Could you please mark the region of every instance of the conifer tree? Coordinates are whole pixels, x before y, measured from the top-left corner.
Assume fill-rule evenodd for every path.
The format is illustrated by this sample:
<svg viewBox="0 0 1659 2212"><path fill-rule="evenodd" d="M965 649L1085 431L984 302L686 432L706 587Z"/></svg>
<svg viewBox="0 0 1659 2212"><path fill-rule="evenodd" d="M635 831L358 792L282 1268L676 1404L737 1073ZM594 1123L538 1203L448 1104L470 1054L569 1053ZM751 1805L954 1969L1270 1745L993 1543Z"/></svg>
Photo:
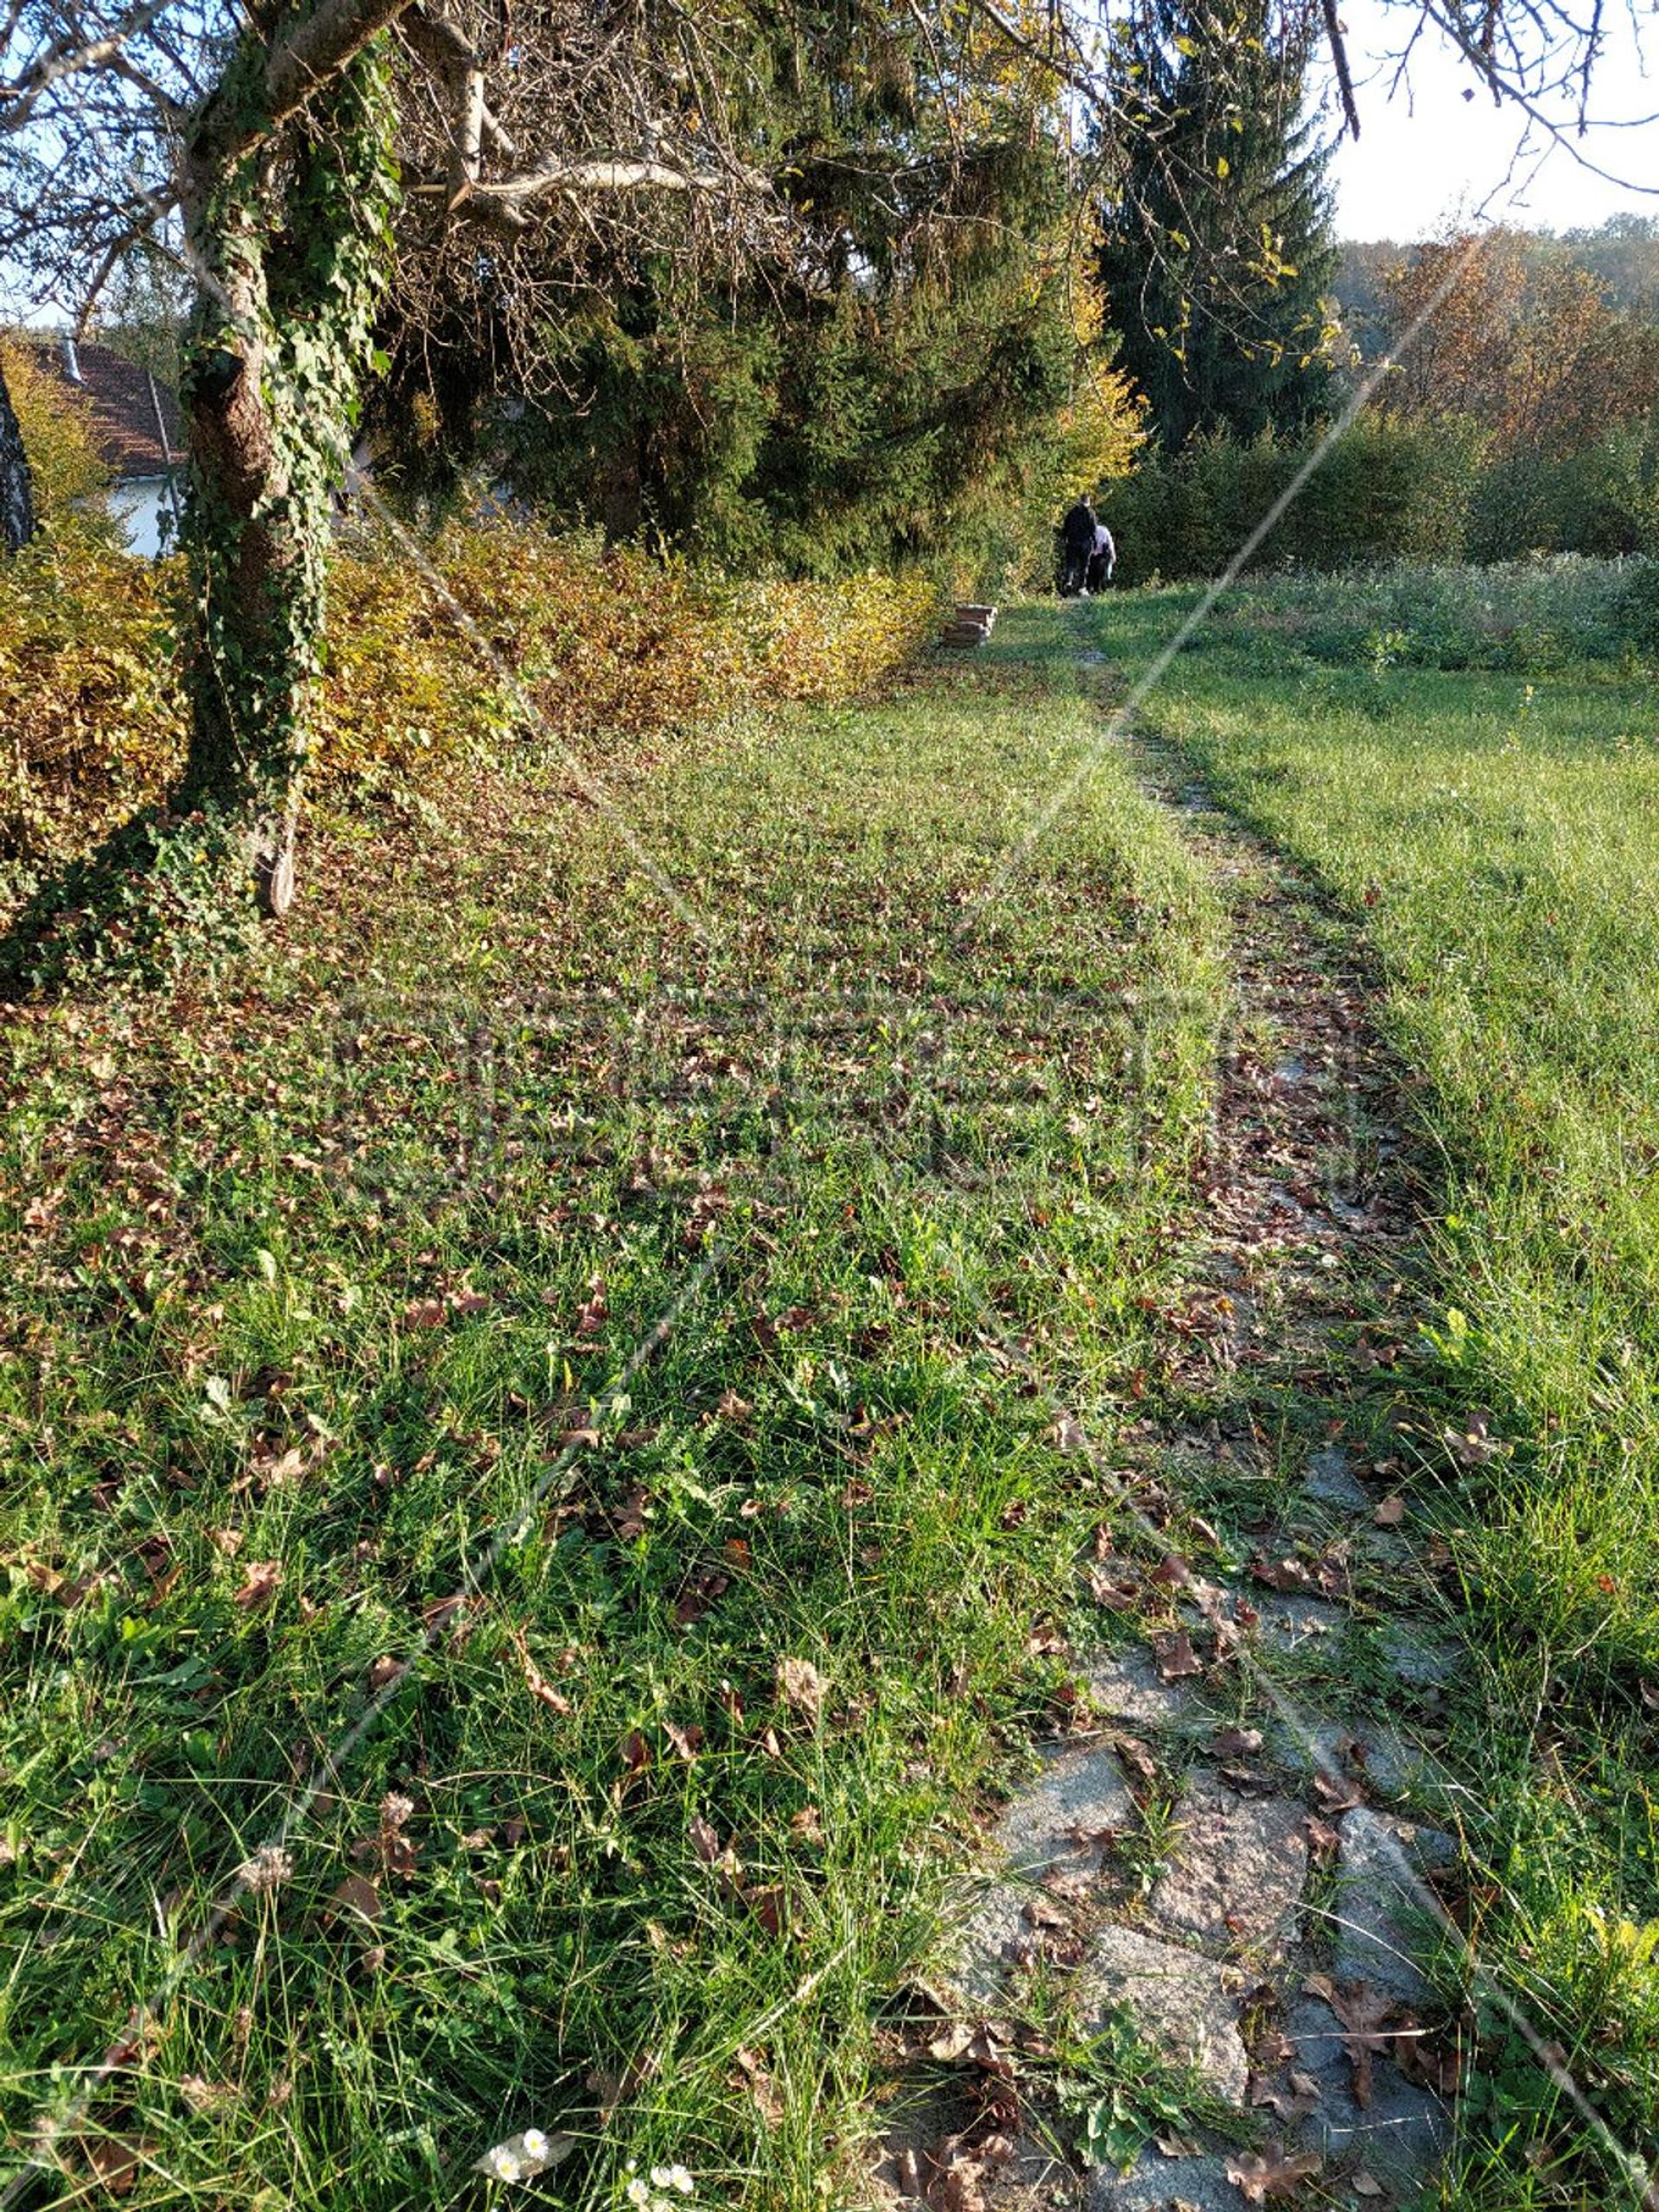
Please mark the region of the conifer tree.
<svg viewBox="0 0 1659 2212"><path fill-rule="evenodd" d="M1100 275L1112 321L1122 335L1121 364L1148 402L1158 441L1177 452L1194 435L1224 430L1247 440L1267 429L1298 431L1325 410L1331 369L1324 296L1338 262L1325 171L1330 156L1305 113L1305 81L1312 35L1306 19L1280 18L1269 0L1147 0L1127 32L1121 54L1127 120L1118 187L1103 213Z"/></svg>

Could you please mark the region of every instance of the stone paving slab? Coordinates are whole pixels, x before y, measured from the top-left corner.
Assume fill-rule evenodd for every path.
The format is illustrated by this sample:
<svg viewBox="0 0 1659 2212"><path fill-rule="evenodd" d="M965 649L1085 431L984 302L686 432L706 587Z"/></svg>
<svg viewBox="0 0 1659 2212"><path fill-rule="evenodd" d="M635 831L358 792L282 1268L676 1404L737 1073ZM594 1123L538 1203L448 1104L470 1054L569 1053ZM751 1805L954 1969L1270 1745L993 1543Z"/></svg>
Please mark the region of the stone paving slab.
<svg viewBox="0 0 1659 2212"><path fill-rule="evenodd" d="M1302 2124L1301 2141L1329 2158L1350 2157L1359 2160L1381 2180L1421 2177L1445 2152L1450 2136L1449 2115L1430 2090L1408 2083L1388 2057L1373 2053L1371 2102L1362 2107L1352 2094L1352 2065L1344 2048L1340 2024L1324 2000L1307 1996L1292 2006L1286 2031L1299 2047L1298 2067L1319 2083L1322 2102Z"/></svg>
<svg viewBox="0 0 1659 2212"><path fill-rule="evenodd" d="M1039 1775L1013 1797L992 1835L1010 1871L1033 1882L1055 1872L1078 1869L1097 1872L1105 1858L1104 1834L1132 1828L1139 1820L1136 1806L1121 1769L1109 1749L1084 1745L1048 1754Z"/></svg>
<svg viewBox="0 0 1659 2212"><path fill-rule="evenodd" d="M1195 1718L1195 1702L1191 1688L1184 1681L1165 1682L1148 1651L1133 1649L1096 1656L1086 1662L1084 1675L1092 1705L1100 1714L1141 1726L1169 1727Z"/></svg>
<svg viewBox="0 0 1659 2212"><path fill-rule="evenodd" d="M1420 1881L1423 1871L1454 1859L1457 1847L1450 1835L1361 1806L1343 1816L1334 1905L1335 1979L1363 1980L1408 2004L1421 2004L1431 1996L1430 1986L1414 1961L1430 1936L1430 1924Z"/></svg>
<svg viewBox="0 0 1659 2212"><path fill-rule="evenodd" d="M1238 2188L1226 2179L1226 2158L1219 2154L1167 2158L1151 2145L1126 2176L1104 2168L1095 2168L1090 2178L1087 2212L1245 2212L1245 2202Z"/></svg>
<svg viewBox="0 0 1659 2212"><path fill-rule="evenodd" d="M1444 1770L1432 1754L1389 1722L1364 1723L1351 1727L1318 1719L1299 1727L1275 1721L1265 1732L1268 1748L1275 1761L1303 1778L1319 1771L1363 1790L1369 1785L1387 1797L1408 1797L1431 1789L1444 1778Z"/></svg>
<svg viewBox="0 0 1659 2212"><path fill-rule="evenodd" d="M980 1893L947 1960L941 1978L948 1990L971 2008L990 2012L1001 2005L1016 1972L1039 1937L1033 1910L1046 1900L1085 1892L1104 1866L1112 1834L1134 1827L1138 1811L1121 1770L1109 1750L1083 1745L1048 1754L1040 1773L1010 1801L991 1837L1004 1866Z"/></svg>
<svg viewBox="0 0 1659 2212"><path fill-rule="evenodd" d="M1457 1640L1407 1623L1394 1623L1382 1630L1381 1643L1389 1664L1403 1682L1414 1688L1438 1688L1450 1681L1459 1668L1460 1653Z"/></svg>
<svg viewBox="0 0 1659 2212"><path fill-rule="evenodd" d="M1306 1498L1340 1511L1356 1514L1368 1514L1373 1510L1373 1498L1353 1472L1351 1457L1338 1447L1332 1446L1311 1453L1306 1461L1302 1491Z"/></svg>
<svg viewBox="0 0 1659 2212"><path fill-rule="evenodd" d="M1229 1971L1202 1955L1125 1926L1113 1925L1101 1931L1079 1971L1078 1990L1086 2015L1103 2016L1112 2006L1128 2006L1141 2034L1177 2065L1196 2067L1214 2095L1241 2105L1246 2092L1249 2068Z"/></svg>
<svg viewBox="0 0 1659 2212"><path fill-rule="evenodd" d="M1208 1770L1195 1770L1189 1778L1174 1815L1180 1833L1174 1862L1154 1887L1148 1904L1152 1916L1163 1929L1213 1947L1278 1949L1296 1936L1308 1863L1305 1807L1288 1799L1241 1796Z"/></svg>

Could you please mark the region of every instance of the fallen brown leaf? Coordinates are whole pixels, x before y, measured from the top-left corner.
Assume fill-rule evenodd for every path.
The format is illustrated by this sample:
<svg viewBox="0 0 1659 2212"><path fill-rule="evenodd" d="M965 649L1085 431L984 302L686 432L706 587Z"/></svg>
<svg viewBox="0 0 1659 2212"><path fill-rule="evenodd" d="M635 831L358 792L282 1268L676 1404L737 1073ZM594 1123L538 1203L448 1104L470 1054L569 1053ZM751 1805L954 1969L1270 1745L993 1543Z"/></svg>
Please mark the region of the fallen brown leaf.
<svg viewBox="0 0 1659 2212"><path fill-rule="evenodd" d="M105 2135L85 2139L83 2148L97 2180L109 2195L124 2196L130 2192L138 2178L141 2164L153 2158L156 2146L141 2139Z"/></svg>
<svg viewBox="0 0 1659 2212"><path fill-rule="evenodd" d="M378 1921L384 1908L376 1882L361 1874L353 1873L346 1876L330 1895L325 1918L330 1922L347 1912L372 1923Z"/></svg>
<svg viewBox="0 0 1659 2212"><path fill-rule="evenodd" d="M1370 2107L1372 2094L1372 2060L1375 2054L1386 2050L1390 2037L1381 2031L1383 2023L1397 2009L1395 2000L1386 1993L1375 1991L1364 1980L1337 1986L1325 1975L1313 1975L1304 1984L1307 1993L1322 1999L1335 2014L1344 2031L1342 2038L1352 2068L1355 2101L1363 2108Z"/></svg>
<svg viewBox="0 0 1659 2212"><path fill-rule="evenodd" d="M1193 1651L1188 1631L1182 1630L1153 1638L1151 1649L1159 1673L1166 1682L1201 1675L1204 1668Z"/></svg>
<svg viewBox="0 0 1659 2212"><path fill-rule="evenodd" d="M787 1918L786 1901L783 1889L778 1885L766 1885L746 1891L747 1899L758 1923L769 1936L779 1938L784 1933Z"/></svg>
<svg viewBox="0 0 1659 2212"><path fill-rule="evenodd" d="M1288 2154L1270 2143L1262 2154L1248 2154L1229 2163L1226 2175L1250 2203L1260 2204L1270 2197L1288 2196L1304 2181L1319 2173L1323 2160L1315 2153Z"/></svg>
<svg viewBox="0 0 1659 2212"><path fill-rule="evenodd" d="M740 2047L734 2054L741 2081L762 2120L769 2127L780 2125L785 2116L783 2102L775 2091L769 2071L756 2052Z"/></svg>
<svg viewBox="0 0 1659 2212"><path fill-rule="evenodd" d="M526 1643L522 1635L516 1635L513 1639L525 1685L533 1697L556 1714L566 1717L574 1710L570 1700L550 1684L529 1655Z"/></svg>
<svg viewBox="0 0 1659 2212"><path fill-rule="evenodd" d="M251 1611L261 1609L273 1598L283 1576L282 1562L273 1560L250 1563L243 1583L233 1595L233 1601L238 1607Z"/></svg>
<svg viewBox="0 0 1659 2212"><path fill-rule="evenodd" d="M1251 1573L1256 1580L1281 1592L1302 1592L1313 1590L1316 1586L1316 1578L1312 1570L1300 1560L1289 1557L1270 1561L1259 1557L1252 1561Z"/></svg>
<svg viewBox="0 0 1659 2212"><path fill-rule="evenodd" d="M1283 2126L1294 2127L1316 2110L1322 2101L1319 2088L1305 2075L1300 2078L1309 2085L1304 2088L1297 2088L1294 2079L1289 2094L1270 2081L1252 2075L1249 2088L1249 2102L1252 2107L1270 2108Z"/></svg>

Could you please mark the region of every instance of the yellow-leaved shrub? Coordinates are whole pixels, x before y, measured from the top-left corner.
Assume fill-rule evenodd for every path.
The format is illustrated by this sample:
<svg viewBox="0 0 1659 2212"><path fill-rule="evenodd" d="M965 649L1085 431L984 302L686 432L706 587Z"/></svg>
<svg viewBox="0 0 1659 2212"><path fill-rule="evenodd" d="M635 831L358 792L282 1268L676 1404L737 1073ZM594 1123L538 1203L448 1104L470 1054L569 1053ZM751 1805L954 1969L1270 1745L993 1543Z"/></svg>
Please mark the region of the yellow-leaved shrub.
<svg viewBox="0 0 1659 2212"><path fill-rule="evenodd" d="M938 589L924 581L868 574L827 584L736 582L514 521L452 525L416 553L386 539L350 541L334 560L327 664L316 704L315 782L340 798L365 785L416 789L461 760L510 762L513 745L545 730L596 755L774 701L833 701L870 689L935 632L941 607ZM181 564L141 563L118 552L109 534L90 527L69 542L52 533L0 568L0 728L5 732L4 779L0 787L0 891L15 895L41 868L86 849L139 806L161 796L182 756L187 715L176 651Z"/></svg>

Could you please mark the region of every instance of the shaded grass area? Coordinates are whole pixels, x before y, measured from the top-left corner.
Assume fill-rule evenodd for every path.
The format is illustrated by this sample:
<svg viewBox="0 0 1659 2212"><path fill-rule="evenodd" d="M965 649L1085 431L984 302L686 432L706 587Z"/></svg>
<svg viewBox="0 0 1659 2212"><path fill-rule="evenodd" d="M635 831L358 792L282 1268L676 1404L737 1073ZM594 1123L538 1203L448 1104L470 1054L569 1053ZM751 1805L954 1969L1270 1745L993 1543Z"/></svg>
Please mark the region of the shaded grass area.
<svg viewBox="0 0 1659 2212"><path fill-rule="evenodd" d="M1534 680L1399 664L1427 651L1376 641L1335 666L1318 586L1306 585L1305 618L1286 626L1287 588L1233 601L1224 624L1178 662L1141 717L1147 732L1190 759L1221 800L1305 863L1363 932L1379 974L1378 1019L1417 1077L1419 1128L1438 1160L1439 1217L1430 1227L1435 1312L1395 1379L1414 1402L1396 1445L1433 1507L1471 1621L1471 1665L1448 1729L1455 1764L1469 1783L1466 1834L1491 1877L1470 1903L1477 1956L1526 2003L1628 2152L1646 2163L1659 2120L1659 1923L1652 1778L1659 1743L1659 1342L1655 1128L1659 1126L1659 782L1651 685L1577 667ZM1560 2095L1509 2023L1491 2016L1457 2201L1497 2206L1623 2202L1628 2184L1583 2114ZM1179 592L1128 599L1092 613L1097 644L1128 668L1147 658L1192 601Z"/></svg>
<svg viewBox="0 0 1659 2212"><path fill-rule="evenodd" d="M135 2204L390 2207L484 2201L470 2162L524 2126L569 2132L558 2202L622 2203L631 2166L683 2162L705 2196L779 2209L855 2195L880 2009L925 1955L970 1807L1051 1707L1074 1559L1102 1510L1085 1460L1062 1453L1053 1399L1099 1421L1146 1358L1199 1137L1220 976L1211 896L1158 815L1109 763L1002 902L975 902L1095 728L1056 617L1009 618L987 659L918 676L878 706L792 715L622 775L618 803L685 906L640 875L603 817L545 775L457 785L446 833L337 822L298 920L264 960L161 995L28 1009L7 1025L0 1234L11 1293L0 1361L4 2122L15 2153L55 2113L29 2202L62 2204L101 2171Z"/></svg>

